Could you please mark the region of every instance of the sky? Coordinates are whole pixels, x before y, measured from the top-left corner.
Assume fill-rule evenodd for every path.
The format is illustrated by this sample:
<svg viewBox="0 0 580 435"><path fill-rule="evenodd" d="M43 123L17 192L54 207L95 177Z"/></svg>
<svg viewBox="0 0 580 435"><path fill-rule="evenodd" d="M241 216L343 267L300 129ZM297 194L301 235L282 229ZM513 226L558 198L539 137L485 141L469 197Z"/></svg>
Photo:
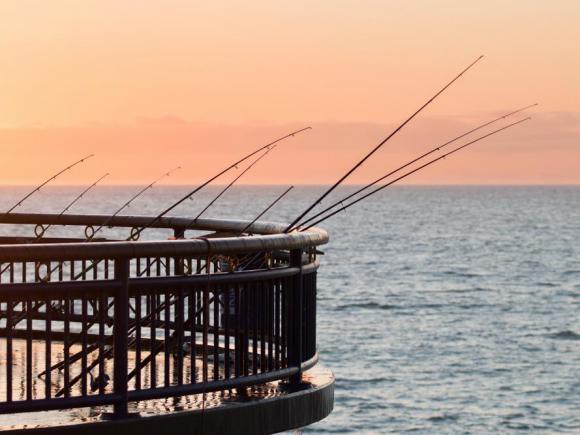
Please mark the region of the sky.
<svg viewBox="0 0 580 435"><path fill-rule="evenodd" d="M346 182L361 184L378 177L419 154L486 121L533 102L541 104L528 112L533 120L488 139L407 179L413 184L580 184L580 2L573 0L510 2L429 0L405 1L341 0L252 2L248 1L106 0L54 0L0 2L0 151L0 185L35 184L88 153L96 156L58 179L56 184L89 184L105 172L111 172L105 184L143 184L178 165L184 168L165 182L171 184L197 184L259 146L299 128L311 125L312 129L284 142L239 181L248 184L331 184L462 69L483 53L486 57L394 137ZM219 181L226 183L237 174L231 173Z"/></svg>

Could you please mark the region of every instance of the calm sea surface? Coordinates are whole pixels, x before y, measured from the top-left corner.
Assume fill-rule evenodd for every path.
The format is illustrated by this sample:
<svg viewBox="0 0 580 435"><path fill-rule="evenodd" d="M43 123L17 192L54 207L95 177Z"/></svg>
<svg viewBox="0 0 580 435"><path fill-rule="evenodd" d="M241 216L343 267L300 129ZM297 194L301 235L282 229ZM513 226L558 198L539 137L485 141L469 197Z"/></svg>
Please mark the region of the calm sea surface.
<svg viewBox="0 0 580 435"><path fill-rule="evenodd" d="M580 187L402 187L389 188L377 197L331 219L322 226L330 231L331 241L324 249L319 276L319 350L322 362L333 369L337 379L335 410L327 419L305 430L311 433L335 432L376 433L416 431L420 433L478 433L531 431L580 433ZM206 213L206 217L251 219L285 188L281 187L239 187L228 193ZM78 203L69 213L111 213L139 188L99 188ZM126 214L156 214L186 191L186 187L155 187L127 210ZM321 191L322 187L299 187L266 216L265 221L289 221ZM21 211L59 212L82 188L50 188L27 201ZM218 188L211 188L174 211L176 215L189 216L204 207ZM26 188L0 188L0 208L7 208ZM31 234L31 227L16 232ZM55 234L70 230L50 229Z"/></svg>

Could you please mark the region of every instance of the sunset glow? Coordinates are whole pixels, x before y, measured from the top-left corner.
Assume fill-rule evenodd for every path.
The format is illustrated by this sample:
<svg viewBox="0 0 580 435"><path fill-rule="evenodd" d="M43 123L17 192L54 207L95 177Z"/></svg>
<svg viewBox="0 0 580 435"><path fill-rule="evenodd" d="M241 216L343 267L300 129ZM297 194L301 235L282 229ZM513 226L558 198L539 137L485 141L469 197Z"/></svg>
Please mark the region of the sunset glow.
<svg viewBox="0 0 580 435"><path fill-rule="evenodd" d="M105 184L140 184L179 164L185 169L166 182L185 185L202 181L232 160L292 130L311 124L313 130L286 142L244 179L242 184L304 184L331 183L461 69L481 53L487 57L415 120L347 182L364 183L427 149L495 116L537 101L541 105L530 111L532 122L495 137L408 180L412 183L529 184L580 183L580 58L577 45L580 38L580 3L571 1L487 2L432 1L410 2L354 1L286 2L195 2L150 0L141 2L61 1L56 9L53 2L31 1L1 3L0 50L0 146L3 154L0 184L33 184L87 153L97 154L93 161L57 180L61 184L85 184L105 171L112 172Z"/></svg>

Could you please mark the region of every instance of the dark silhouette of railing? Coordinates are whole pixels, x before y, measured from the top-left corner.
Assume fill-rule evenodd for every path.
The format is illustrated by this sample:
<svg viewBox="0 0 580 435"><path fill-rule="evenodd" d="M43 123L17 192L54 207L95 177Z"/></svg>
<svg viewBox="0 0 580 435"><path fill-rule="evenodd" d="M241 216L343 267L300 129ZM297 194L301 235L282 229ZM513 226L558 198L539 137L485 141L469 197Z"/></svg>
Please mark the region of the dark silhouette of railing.
<svg viewBox="0 0 580 435"><path fill-rule="evenodd" d="M112 405L115 417L126 416L129 402L243 388L276 380L299 384L302 372L316 364L316 246L328 241L327 233L318 229L300 233L282 234L283 225L255 223L249 230L252 235L236 236L248 222L199 219L193 226L190 219L162 218L149 231L169 231L177 240L143 241L98 240L86 242L81 238L0 237L0 356L0 369L5 375L0 380L0 413ZM90 227L102 224L109 216L12 214L0 216L0 224L25 225L68 225L90 234ZM140 228L151 217L118 217L106 223L120 232L124 228ZM194 239L182 239L189 230L214 232Z"/></svg>

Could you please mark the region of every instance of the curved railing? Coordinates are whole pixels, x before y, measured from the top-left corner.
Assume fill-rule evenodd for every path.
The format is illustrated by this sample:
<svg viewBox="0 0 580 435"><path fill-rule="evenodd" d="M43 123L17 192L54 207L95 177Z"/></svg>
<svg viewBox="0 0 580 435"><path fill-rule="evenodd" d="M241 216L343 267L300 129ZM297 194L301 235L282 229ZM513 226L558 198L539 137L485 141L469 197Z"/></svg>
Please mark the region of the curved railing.
<svg viewBox="0 0 580 435"><path fill-rule="evenodd" d="M282 234L285 225L256 223L240 235L249 222L201 219L163 218L151 224L151 217L27 214L0 214L0 224L30 228L30 236L0 236L0 354L6 355L0 361L0 413L113 405L115 417L125 417L129 402L240 388L276 380L299 382L302 371L316 364L316 247L329 241L326 232L317 228L301 233ZM141 235L166 233L172 240L130 241L93 238L89 243L84 239L103 223L129 236L136 232L132 228L148 227ZM49 237L48 227L65 226L72 235L67 237Z"/></svg>

